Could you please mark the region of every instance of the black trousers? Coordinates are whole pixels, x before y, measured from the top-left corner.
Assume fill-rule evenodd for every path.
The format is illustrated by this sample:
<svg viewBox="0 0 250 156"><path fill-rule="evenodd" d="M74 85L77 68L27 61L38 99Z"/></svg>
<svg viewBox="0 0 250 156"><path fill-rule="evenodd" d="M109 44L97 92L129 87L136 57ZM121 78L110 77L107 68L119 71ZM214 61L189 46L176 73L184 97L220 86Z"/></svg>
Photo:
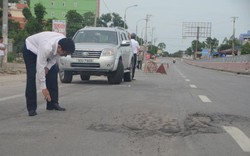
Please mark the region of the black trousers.
<svg viewBox="0 0 250 156"><path fill-rule="evenodd" d="M142 60L138 60L137 64L138 62L137 67L138 69L142 69Z"/></svg>
<svg viewBox="0 0 250 156"><path fill-rule="evenodd" d="M24 45L23 52L23 56L26 67L26 77L27 75L26 82L26 88L25 93L27 110L29 111L32 110L36 110L37 108L37 98L36 79L36 71L37 55L32 52L26 48L26 45ZM56 63L55 65L51 67L51 68L46 76L46 84L47 88L50 93L51 98L51 102L48 102L47 100L47 108L52 106L53 103L58 103L58 67Z"/></svg>
<svg viewBox="0 0 250 156"><path fill-rule="evenodd" d="M132 78L134 78L135 72L137 61L137 54L134 54L134 62L132 72Z"/></svg>

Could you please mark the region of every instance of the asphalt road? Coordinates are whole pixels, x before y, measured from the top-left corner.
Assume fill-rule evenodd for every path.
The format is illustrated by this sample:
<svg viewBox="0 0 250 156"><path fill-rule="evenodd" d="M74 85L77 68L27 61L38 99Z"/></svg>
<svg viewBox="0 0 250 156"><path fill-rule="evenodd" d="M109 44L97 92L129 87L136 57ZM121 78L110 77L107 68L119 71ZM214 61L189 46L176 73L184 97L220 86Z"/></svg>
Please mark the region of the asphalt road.
<svg viewBox="0 0 250 156"><path fill-rule="evenodd" d="M66 108L67 112L46 111L42 94L38 89L38 115L34 117L28 117L25 105L24 91L25 81L25 75L0 76L0 155L5 156L121 156L219 156L250 156L250 150L250 76L240 75L201 68L188 65L178 60L174 65L171 60L163 59L158 62L169 63L170 67L166 74L146 73L137 69L135 76L136 80L131 82L124 82L120 85L111 85L107 83L106 77L91 77L90 81L81 81L79 76L75 76L72 84L60 84L60 104Z"/></svg>

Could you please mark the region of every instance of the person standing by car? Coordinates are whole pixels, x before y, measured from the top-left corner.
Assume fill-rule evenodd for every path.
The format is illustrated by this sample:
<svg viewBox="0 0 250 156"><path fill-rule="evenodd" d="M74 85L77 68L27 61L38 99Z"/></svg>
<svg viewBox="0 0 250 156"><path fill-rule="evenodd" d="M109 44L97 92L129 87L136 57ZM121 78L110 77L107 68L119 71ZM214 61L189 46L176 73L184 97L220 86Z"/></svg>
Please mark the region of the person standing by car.
<svg viewBox="0 0 250 156"><path fill-rule="evenodd" d="M5 50L6 49L5 45L3 43L3 38L1 35L0 40L0 67L4 66L3 65L4 49Z"/></svg>
<svg viewBox="0 0 250 156"><path fill-rule="evenodd" d="M27 78L25 94L26 98L26 103L29 116L33 116L37 115L36 108L37 110L37 104L36 81L36 75L37 73L38 84L47 102L47 110L65 111L65 108L60 107L58 103L58 67L56 63L60 56L67 56L75 51L75 45L72 39L66 38L63 34L55 32L51 32L41 32L33 35L26 38L25 43L23 50L23 56L26 67Z"/></svg>
<svg viewBox="0 0 250 156"><path fill-rule="evenodd" d="M136 65L137 63L137 56L139 53L140 47L138 41L134 40L136 39L136 35L137 34L133 33L131 35L131 44L132 50L134 57L134 62L132 72L132 79L134 79Z"/></svg>
<svg viewBox="0 0 250 156"><path fill-rule="evenodd" d="M138 57L137 68L138 69L142 70L140 69L142 69L143 55L144 57L143 51L139 51Z"/></svg>

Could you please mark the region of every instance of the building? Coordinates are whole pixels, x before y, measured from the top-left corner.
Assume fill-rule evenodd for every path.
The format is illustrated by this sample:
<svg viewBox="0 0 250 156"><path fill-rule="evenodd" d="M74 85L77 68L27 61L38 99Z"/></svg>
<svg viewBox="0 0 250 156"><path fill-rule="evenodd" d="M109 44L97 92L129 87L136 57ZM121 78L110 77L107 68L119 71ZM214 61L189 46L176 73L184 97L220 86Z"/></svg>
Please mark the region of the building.
<svg viewBox="0 0 250 156"><path fill-rule="evenodd" d="M100 6L100 0L30 0L30 9L32 12L33 15L34 13L34 6L39 3L41 3L46 9L47 14L45 15L45 19L50 19L54 18L60 20L66 19L65 18L65 16L69 10L76 10L79 14L83 15L84 13L89 12L97 13L97 16L99 16Z"/></svg>
<svg viewBox="0 0 250 156"><path fill-rule="evenodd" d="M19 23L20 24L20 28L23 29L25 25L26 21L25 17L23 16L22 11L25 8L29 6L26 4L13 3L9 3L9 18Z"/></svg>
<svg viewBox="0 0 250 156"><path fill-rule="evenodd" d="M239 39L242 45L243 45L248 42L249 44L250 42L250 30L247 30L249 31L245 34L240 34L240 35Z"/></svg>

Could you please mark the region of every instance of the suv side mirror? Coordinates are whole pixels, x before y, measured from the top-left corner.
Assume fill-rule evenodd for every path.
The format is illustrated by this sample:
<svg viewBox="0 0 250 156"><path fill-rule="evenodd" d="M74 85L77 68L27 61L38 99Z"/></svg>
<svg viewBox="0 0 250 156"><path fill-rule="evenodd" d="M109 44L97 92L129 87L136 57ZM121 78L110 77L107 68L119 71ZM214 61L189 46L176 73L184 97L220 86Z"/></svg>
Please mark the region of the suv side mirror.
<svg viewBox="0 0 250 156"><path fill-rule="evenodd" d="M121 44L121 46L130 46L130 40L123 40Z"/></svg>

